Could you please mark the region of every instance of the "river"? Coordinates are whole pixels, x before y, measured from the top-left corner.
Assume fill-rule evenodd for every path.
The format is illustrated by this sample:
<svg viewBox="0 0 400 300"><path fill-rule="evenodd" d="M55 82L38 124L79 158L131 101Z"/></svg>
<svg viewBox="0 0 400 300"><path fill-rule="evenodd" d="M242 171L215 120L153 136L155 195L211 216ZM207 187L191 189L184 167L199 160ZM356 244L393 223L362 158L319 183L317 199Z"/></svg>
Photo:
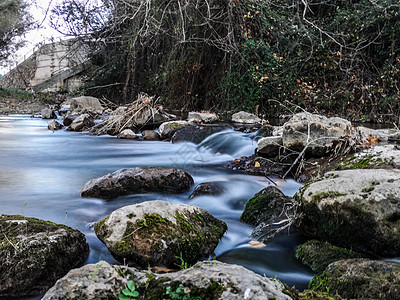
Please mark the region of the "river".
<svg viewBox="0 0 400 300"><path fill-rule="evenodd" d="M199 145L188 143L173 144L169 142L121 140L111 136L92 136L85 133L70 132L63 130L53 132L47 129L47 121L27 116L0 116L0 213L5 214L20 214L64 224L81 231L85 234L90 247L90 253L86 263L95 263L102 260L117 264L104 245L96 238L93 228L93 224L120 207L149 200L165 200L175 203L185 203L202 207L218 218L228 223L228 230L215 251L216 258L222 261L242 265L259 274L277 278L291 286L295 285L299 289L304 289L313 275L310 270L303 266L294 258L293 249L305 240L300 236L283 234L267 243L266 247L260 249L252 248L248 244L253 227L244 224L239 221L245 202L257 192L271 183L264 177L246 175L223 167L232 159L253 153L256 146L255 135L236 132L231 128L211 136ZM174 195L152 194L139 194L121 197L112 201L82 198L78 192L87 181L122 168L129 168L137 166L154 166L182 168L191 174L196 182L189 192ZM223 181L228 188L224 195L199 197L189 200L189 196L197 184L210 181ZM287 195L292 196L301 186L293 180L279 181L279 188Z"/></svg>

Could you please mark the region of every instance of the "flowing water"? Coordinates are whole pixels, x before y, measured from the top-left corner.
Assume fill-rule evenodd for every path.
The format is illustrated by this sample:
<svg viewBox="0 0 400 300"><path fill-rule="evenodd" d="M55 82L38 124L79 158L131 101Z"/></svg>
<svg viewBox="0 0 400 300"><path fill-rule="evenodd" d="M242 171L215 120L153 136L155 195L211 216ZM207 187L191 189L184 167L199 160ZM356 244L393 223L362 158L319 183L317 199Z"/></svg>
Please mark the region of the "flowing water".
<svg viewBox="0 0 400 300"><path fill-rule="evenodd" d="M243 265L259 274L277 278L302 290L312 277L312 273L295 259L293 253L295 246L304 241L301 236L284 234L269 242L265 248L255 249L248 244L253 227L240 223L239 219L246 201L257 192L271 183L264 177L246 175L228 169L223 166L231 160L240 156L252 154L257 145L254 134L245 134L228 129L210 136L199 145L188 143L173 144L166 142L121 140L110 136L93 136L83 133L68 132L64 130L52 132L47 129L47 121L26 116L0 116L0 214L21 214L68 225L81 231L85 234L90 247L90 252L87 263L95 263L102 259L118 265L104 245L96 238L93 228L93 224L113 211L123 206L156 199L165 200L175 203L185 203L202 207L218 218L227 222L229 229L215 251L217 259L225 262ZM124 168L130 168L137 166L154 166L183 168L193 176L195 184L189 192L174 195L152 194L139 194L121 197L112 201L82 198L78 192L88 180ZM223 196L202 196L189 201L189 196L198 183L222 180L227 189ZM279 183L281 191L290 196L297 191L301 184L288 180Z"/></svg>

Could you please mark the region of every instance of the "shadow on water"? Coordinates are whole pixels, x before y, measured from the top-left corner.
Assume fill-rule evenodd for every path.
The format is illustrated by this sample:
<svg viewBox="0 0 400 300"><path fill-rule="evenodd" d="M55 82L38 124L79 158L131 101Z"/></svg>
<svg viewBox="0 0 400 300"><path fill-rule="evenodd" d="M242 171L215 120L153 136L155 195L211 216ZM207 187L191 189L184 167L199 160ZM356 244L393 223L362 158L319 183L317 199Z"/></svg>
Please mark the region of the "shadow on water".
<svg viewBox="0 0 400 300"><path fill-rule="evenodd" d="M275 277L299 288L305 287L311 277L311 273L295 261L292 255L294 247L302 241L299 236L282 236L274 240L263 249L254 249L246 246L253 228L238 221L246 202L257 192L271 183L264 177L245 175L224 167L229 161L240 156L252 154L257 145L252 134L244 134L231 129L214 134L198 145L187 143L176 144L158 141L154 142L142 141L122 140L109 136L91 136L84 133L68 132L64 130L54 132L47 130L47 121L23 116L0 116L0 211L4 214L21 214L64 224L81 231L85 234L90 247L90 252L87 263L95 263L102 259L118 265L106 248L97 238L93 229L93 224L120 207L151 200L165 200L174 203L184 203L196 205L207 210L216 217L227 222L229 229L215 251L216 256L223 261L240 264L262 275ZM138 166L181 167L193 176L195 183L191 190L184 193L174 195L156 194L142 194L125 196L111 201L84 198L80 197L79 191L87 181L122 168L130 168ZM224 182L225 191L222 195L197 197L189 201L189 197L197 183L216 181ZM287 195L293 195L301 185L291 180L279 182L280 189Z"/></svg>

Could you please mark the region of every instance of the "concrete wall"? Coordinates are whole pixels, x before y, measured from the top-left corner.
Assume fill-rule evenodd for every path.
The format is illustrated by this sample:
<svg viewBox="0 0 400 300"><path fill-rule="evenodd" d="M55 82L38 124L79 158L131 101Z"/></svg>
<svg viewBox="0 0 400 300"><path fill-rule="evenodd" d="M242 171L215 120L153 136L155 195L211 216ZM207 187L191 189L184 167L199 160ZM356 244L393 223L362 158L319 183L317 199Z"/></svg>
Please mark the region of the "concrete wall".
<svg viewBox="0 0 400 300"><path fill-rule="evenodd" d="M90 49L82 43L76 40L67 40L44 45L37 50L33 56L23 62L4 76L0 77L0 86L24 89L32 89L36 91L51 91L66 90L71 91L79 87L81 84L80 76L71 70L78 70L77 66L82 66L86 59ZM19 78L22 70L25 70L23 78ZM34 87L39 86L39 90ZM79 68L81 71L83 68Z"/></svg>

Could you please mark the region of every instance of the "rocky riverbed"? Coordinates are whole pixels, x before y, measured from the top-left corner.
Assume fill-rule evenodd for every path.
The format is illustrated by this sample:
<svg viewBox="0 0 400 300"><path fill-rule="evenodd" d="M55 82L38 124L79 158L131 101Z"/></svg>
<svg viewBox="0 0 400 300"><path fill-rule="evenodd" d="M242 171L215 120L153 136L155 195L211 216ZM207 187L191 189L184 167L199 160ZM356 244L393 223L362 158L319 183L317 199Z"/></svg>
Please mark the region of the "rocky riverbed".
<svg viewBox="0 0 400 300"><path fill-rule="evenodd" d="M242 267L222 263L210 257L229 226L197 206L172 204L167 201L146 201L141 204L122 206L94 224L94 231L118 262L132 267L116 266L103 262L72 270L47 292L43 299L84 299L117 298L120 293L140 299L174 299L172 295L194 299L332 299L351 298L374 299L400 299L399 264L380 259L400 256L399 213L400 194L399 185L400 151L395 143L400 139L398 130L373 131L363 128L355 128L349 121L338 118L331 118L305 113L295 115L281 127L265 125L262 119L243 113L234 119L258 130L258 147L252 156L238 157L229 164L230 168L270 178L275 175L301 179L307 182L293 198L281 193L275 180L247 201L240 221L254 225L253 247L262 247L284 231L301 232L311 240L297 249L296 256L316 273L307 291L300 292L271 278L262 277ZM227 124L206 125L217 122L218 116L211 113L190 113L187 120L175 120L174 116L153 105L150 98L143 98L133 103L110 112L93 98L81 97L65 103L58 112L42 110L42 116L49 119L62 114L62 119L52 119L60 126L48 126L52 130L88 131L97 135L110 134L125 139L146 140L144 132L150 130L153 139L184 141L186 136L191 142L195 137L202 141ZM184 171L158 168L119 169L105 176L90 179L81 191L82 195L115 201L127 195L159 192L188 190L196 182ZM43 238L28 242L29 230L24 230L31 219L22 217L16 221L6 221L5 226L19 228L16 235L7 234L1 243L10 253L3 257L18 257L32 244L46 246L47 238L60 248L63 244L52 236L46 228L33 233ZM43 283L41 291L24 278L9 276L10 288L1 295L30 295L49 289L49 283ZM209 181L199 184L190 198L222 194L227 187L226 183ZM68 270L83 261L77 258L54 277L60 278ZM88 186L94 186L96 191L106 191L105 198L98 192L85 195ZM247 125L238 125L238 130L249 130ZM26 283L23 289L12 284ZM32 293L18 292L31 289ZM129 135L121 134L130 129ZM182 134L190 129L190 135ZM180 264L180 271L174 268ZM57 230L75 231L61 228Z"/></svg>

